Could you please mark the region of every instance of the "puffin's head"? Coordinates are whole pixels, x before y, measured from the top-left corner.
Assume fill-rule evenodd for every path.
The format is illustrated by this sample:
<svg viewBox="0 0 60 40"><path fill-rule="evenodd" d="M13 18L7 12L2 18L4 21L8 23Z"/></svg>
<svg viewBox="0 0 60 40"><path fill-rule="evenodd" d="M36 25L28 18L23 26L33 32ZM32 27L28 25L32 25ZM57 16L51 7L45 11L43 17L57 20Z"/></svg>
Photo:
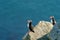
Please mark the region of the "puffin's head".
<svg viewBox="0 0 60 40"><path fill-rule="evenodd" d="M28 26L32 24L32 20L27 20L28 23L27 26L30 27Z"/></svg>
<svg viewBox="0 0 60 40"><path fill-rule="evenodd" d="M32 20L29 20L26 22L31 23L32 23Z"/></svg>
<svg viewBox="0 0 60 40"><path fill-rule="evenodd" d="M54 17L55 16L50 16L50 19L53 19Z"/></svg>

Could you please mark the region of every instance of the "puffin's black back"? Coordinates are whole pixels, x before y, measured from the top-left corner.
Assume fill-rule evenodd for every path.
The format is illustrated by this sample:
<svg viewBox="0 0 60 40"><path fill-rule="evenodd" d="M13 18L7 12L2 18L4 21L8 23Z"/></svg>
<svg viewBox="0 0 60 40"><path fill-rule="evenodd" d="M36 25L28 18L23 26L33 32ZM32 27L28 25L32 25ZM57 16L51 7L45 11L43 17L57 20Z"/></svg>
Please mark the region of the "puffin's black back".
<svg viewBox="0 0 60 40"><path fill-rule="evenodd" d="M52 24L55 25L55 20L56 19L52 18L52 22L53 20Z"/></svg>
<svg viewBox="0 0 60 40"><path fill-rule="evenodd" d="M31 23L30 21L29 26L30 31L34 32L32 25L32 21Z"/></svg>

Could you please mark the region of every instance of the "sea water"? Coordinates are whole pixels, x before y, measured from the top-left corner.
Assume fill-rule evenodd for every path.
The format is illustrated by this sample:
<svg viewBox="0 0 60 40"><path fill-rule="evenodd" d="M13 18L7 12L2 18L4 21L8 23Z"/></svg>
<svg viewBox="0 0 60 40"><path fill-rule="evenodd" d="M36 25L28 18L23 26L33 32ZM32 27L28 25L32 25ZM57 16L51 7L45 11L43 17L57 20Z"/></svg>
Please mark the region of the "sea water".
<svg viewBox="0 0 60 40"><path fill-rule="evenodd" d="M27 20L32 20L34 26L41 20L43 20L50 21L49 17L51 16L55 16L56 20L60 18L60 0L0 0L0 40L22 40L22 38L26 33L29 29L28 28L26 25L27 25Z"/></svg>

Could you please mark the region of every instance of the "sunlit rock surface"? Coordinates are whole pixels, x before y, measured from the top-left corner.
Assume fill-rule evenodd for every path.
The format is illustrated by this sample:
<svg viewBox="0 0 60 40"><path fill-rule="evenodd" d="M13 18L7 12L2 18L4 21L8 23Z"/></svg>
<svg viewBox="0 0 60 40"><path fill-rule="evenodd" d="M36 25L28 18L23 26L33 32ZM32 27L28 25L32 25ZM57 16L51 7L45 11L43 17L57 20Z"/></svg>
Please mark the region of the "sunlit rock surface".
<svg viewBox="0 0 60 40"><path fill-rule="evenodd" d="M45 35L49 34L53 28L53 25L50 22L47 22L47 21L41 21L34 28L35 33L31 32L26 33L26 35L23 37L23 40L42 40L43 39L42 37L44 37ZM48 40L48 37L46 36ZM48 36L49 36L49 35ZM41 39L42 38L42 39Z"/></svg>

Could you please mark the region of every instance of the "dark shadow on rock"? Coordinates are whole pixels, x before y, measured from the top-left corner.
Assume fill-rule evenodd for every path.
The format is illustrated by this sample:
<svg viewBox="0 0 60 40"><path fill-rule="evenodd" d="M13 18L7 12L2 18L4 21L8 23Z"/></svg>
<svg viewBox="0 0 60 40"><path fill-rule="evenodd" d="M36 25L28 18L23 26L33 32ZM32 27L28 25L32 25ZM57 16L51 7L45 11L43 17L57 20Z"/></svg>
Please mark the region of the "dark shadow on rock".
<svg viewBox="0 0 60 40"><path fill-rule="evenodd" d="M28 37L27 35L25 39L22 40L30 40L30 37L28 33Z"/></svg>
<svg viewBox="0 0 60 40"><path fill-rule="evenodd" d="M46 35L41 38L37 39L38 40L49 40L48 36L47 35L49 34Z"/></svg>

